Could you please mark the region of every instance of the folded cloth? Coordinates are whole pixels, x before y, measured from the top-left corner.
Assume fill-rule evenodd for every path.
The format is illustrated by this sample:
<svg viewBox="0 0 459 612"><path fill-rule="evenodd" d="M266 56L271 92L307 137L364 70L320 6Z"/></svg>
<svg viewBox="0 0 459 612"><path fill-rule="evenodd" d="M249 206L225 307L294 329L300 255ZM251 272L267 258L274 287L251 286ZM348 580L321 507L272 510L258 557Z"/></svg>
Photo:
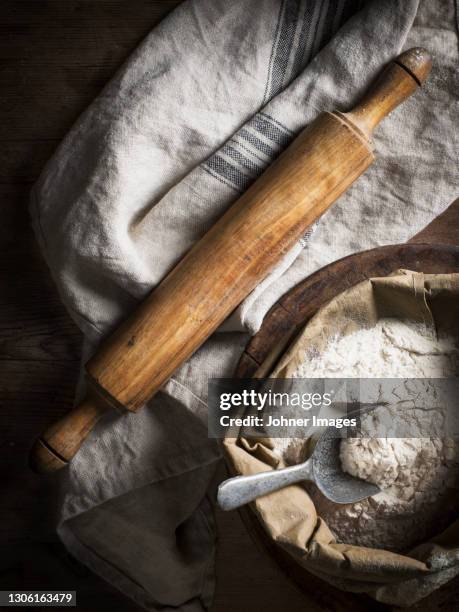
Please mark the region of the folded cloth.
<svg viewBox="0 0 459 612"><path fill-rule="evenodd" d="M342 0L187 0L155 28L74 126L33 188L31 212L37 236L65 305L85 335L84 359L92 353L99 342L162 278L304 126L325 109L349 109L381 67L405 46L424 43L436 53L436 67L427 87L402 106L379 128L376 138L377 162L321 220L249 296L222 327L139 413L104 417L62 476L62 498L58 531L69 551L148 610L206 610L212 598L215 537L211 498L220 449L207 437L206 418L207 379L231 374L249 334L257 331L268 308L287 290L315 270L333 260L360 249L403 241L427 224L453 200L455 160L453 93L457 43L451 24L454 2L424 2L411 32L419 0L375 0L364 3Z"/></svg>

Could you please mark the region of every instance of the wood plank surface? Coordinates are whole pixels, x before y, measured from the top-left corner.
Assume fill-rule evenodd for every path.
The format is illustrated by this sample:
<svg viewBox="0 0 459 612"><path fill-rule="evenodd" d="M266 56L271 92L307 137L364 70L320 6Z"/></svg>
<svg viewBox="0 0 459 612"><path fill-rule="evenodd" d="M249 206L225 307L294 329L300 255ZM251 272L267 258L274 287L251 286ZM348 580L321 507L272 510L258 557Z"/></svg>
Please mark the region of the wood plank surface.
<svg viewBox="0 0 459 612"><path fill-rule="evenodd" d="M0 8L0 414L1 479L3 487L0 505L0 589L73 589L78 591L78 611L91 612L106 610L129 612L139 608L70 557L54 535L52 528L55 492L52 479L39 480L27 469L27 454L33 440L43 427L71 407L79 366L81 337L62 305L32 235L27 212L29 190L47 159L80 113L100 91L121 63L158 21L179 3L174 0L2 0ZM217 590L213 612L277 612L283 608L292 612L324 610L323 606L306 603L304 597L277 568L268 556L254 545L237 513L218 513L220 543L217 556Z"/></svg>
<svg viewBox="0 0 459 612"><path fill-rule="evenodd" d="M29 191L44 164L77 117L98 93L133 49L158 21L178 4L176 0L3 0L0 9L0 416L1 479L3 488L0 505L0 589L73 589L78 591L78 611L91 612L106 610L129 612L139 608L70 557L52 531L55 494L53 479L39 479L28 471L27 456L31 443L46 424L71 407L79 367L81 336L64 309L32 235L27 211ZM266 612L277 612L285 604L291 612L304 611L304 597L280 572L269 558L255 547L237 513L220 513L218 519L220 543L217 556L218 580L214 612L247 612L262 608Z"/></svg>

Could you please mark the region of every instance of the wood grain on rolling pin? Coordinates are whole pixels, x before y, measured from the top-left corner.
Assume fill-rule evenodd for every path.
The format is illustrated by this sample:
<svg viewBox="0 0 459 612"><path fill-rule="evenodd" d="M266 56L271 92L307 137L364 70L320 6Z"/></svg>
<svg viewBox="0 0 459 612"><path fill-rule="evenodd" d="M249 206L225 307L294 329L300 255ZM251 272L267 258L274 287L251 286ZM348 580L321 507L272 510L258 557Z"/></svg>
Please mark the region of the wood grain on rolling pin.
<svg viewBox="0 0 459 612"><path fill-rule="evenodd" d="M128 320L103 345L86 367L89 375L118 402L130 410L137 410L170 376L218 326L299 239L305 231L373 161L373 155L367 142L337 116L326 113L304 131L259 180L241 197L140 306Z"/></svg>

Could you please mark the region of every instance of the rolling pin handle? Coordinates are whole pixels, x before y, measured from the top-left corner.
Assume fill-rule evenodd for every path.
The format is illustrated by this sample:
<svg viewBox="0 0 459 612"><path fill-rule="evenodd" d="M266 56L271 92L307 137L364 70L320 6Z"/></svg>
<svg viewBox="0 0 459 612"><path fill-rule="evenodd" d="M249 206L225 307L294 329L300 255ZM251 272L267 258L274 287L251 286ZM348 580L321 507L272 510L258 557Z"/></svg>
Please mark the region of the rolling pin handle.
<svg viewBox="0 0 459 612"><path fill-rule="evenodd" d="M86 398L77 406L51 425L36 441L32 449L29 460L31 469L36 473L43 474L54 472L63 468L69 463L93 428L106 411L112 408L94 393L90 392Z"/></svg>
<svg viewBox="0 0 459 612"><path fill-rule="evenodd" d="M429 75L432 65L432 60L427 50L419 47L407 50L392 61L384 68L367 93L353 110L343 114L369 138L377 125L384 118L394 109L411 95L418 87L422 85Z"/></svg>

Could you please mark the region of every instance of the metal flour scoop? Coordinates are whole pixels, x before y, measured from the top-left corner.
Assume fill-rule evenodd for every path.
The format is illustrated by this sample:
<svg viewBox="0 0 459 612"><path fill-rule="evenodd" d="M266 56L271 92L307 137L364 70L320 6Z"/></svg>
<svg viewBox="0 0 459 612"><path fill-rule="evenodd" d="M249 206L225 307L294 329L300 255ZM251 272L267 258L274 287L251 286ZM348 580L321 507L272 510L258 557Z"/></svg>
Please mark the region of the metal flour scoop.
<svg viewBox="0 0 459 612"><path fill-rule="evenodd" d="M352 503L376 494L381 490L375 485L349 475L342 470L340 456L340 445L342 438L337 436L336 428L330 426L320 437L311 456L303 463L278 470L273 470L252 475L235 477L225 481L219 486L217 498L220 507L224 510L232 510L252 501L257 498L292 484L306 480L314 483L325 496L333 502L340 504Z"/></svg>

